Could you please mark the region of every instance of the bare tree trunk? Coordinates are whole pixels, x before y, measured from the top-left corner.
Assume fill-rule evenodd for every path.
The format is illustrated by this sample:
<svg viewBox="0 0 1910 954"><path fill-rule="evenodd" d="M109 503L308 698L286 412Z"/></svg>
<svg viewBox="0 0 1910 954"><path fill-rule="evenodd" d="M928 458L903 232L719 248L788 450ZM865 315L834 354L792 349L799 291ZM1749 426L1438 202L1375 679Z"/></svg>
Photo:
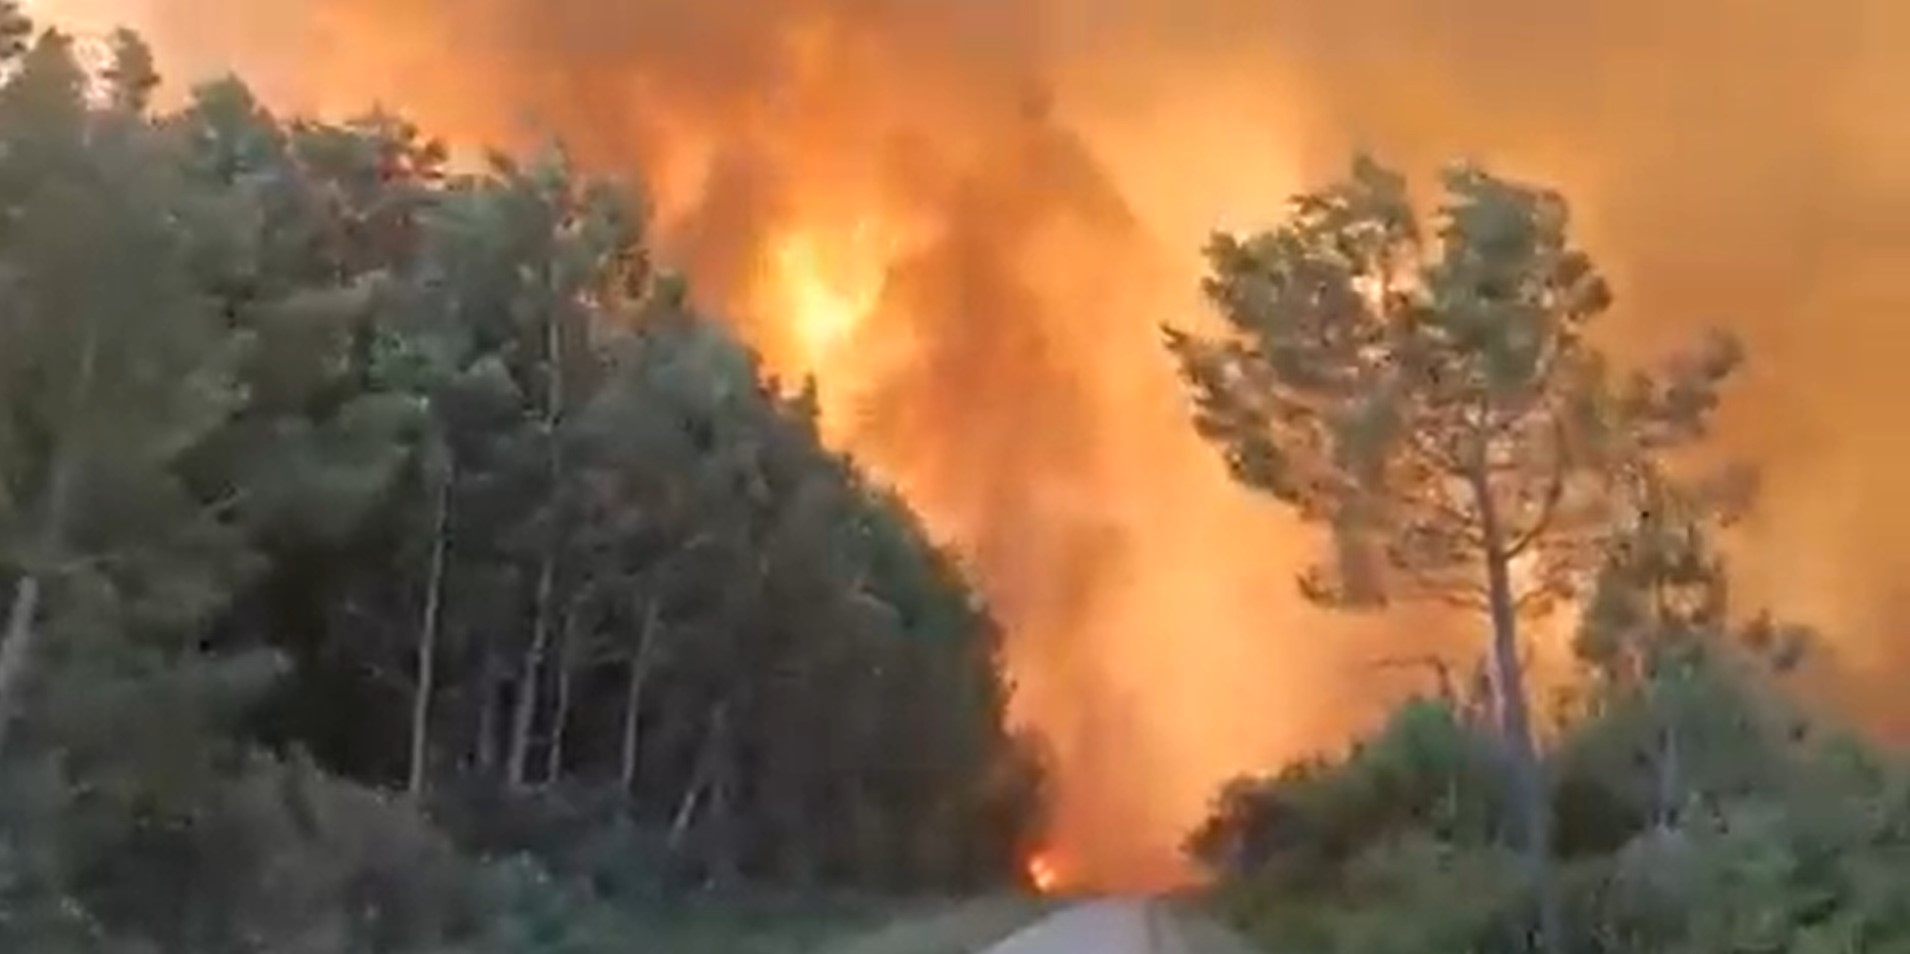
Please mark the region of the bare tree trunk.
<svg viewBox="0 0 1910 954"><path fill-rule="evenodd" d="M490 775L497 767L498 696L498 683L495 660L487 658L480 676L480 688L481 696L474 752L475 763L480 774Z"/></svg>
<svg viewBox="0 0 1910 954"><path fill-rule="evenodd" d="M712 713L709 731L705 738L690 779L674 815L667 840L668 850L673 854L680 850L682 842L687 835L706 789L711 783L710 776L716 773L719 747L724 744L727 723L728 702L717 704Z"/></svg>
<svg viewBox="0 0 1910 954"><path fill-rule="evenodd" d="M1680 808L1681 762L1677 733L1680 713L1677 704L1681 697L1665 684L1667 676L1663 662L1648 644L1641 657L1638 681L1644 693L1648 712L1659 725L1658 753L1656 760L1655 824L1667 830L1675 826ZM1673 624L1669 597L1665 585L1653 585L1653 623L1659 633L1667 632Z"/></svg>
<svg viewBox="0 0 1910 954"><path fill-rule="evenodd" d="M84 409L91 399L98 358L98 329L89 327L81 352L72 395L67 431L57 443L50 464L47 502L36 550L30 557L44 565L27 565L16 585L8 614L4 642L0 644L0 754L4 754L9 730L19 704L19 696L31 663L39 632L37 624L45 585L44 575L63 550L67 514L78 478L78 462L72 429L77 427Z"/></svg>
<svg viewBox="0 0 1910 954"><path fill-rule="evenodd" d="M545 316L546 387L543 424L546 447L547 484L549 519L536 589L532 640L525 657L514 715L507 769L507 784L514 789L521 789L526 784L533 723L540 692L539 687L553 629L556 565L563 535L563 465L560 435L565 397L561 319L555 306ZM547 289L551 281L548 264L544 270Z"/></svg>
<svg viewBox="0 0 1910 954"><path fill-rule="evenodd" d="M421 798L425 791L429 745L430 712L436 681L436 655L447 561L451 476L447 474L440 477L434 490L434 527L425 601L416 650L416 680L411 717L410 757L408 791L415 798Z"/></svg>
<svg viewBox="0 0 1910 954"><path fill-rule="evenodd" d="M555 697L550 740L546 750L544 785L556 784L561 776L567 738L567 729L573 694L573 675L570 665L560 661L557 668Z"/></svg>
<svg viewBox="0 0 1910 954"><path fill-rule="evenodd" d="M564 637L556 652L557 678L550 739L546 752L544 779L546 785L556 784L561 775L567 740L567 730L573 701L574 671L578 649L577 619L581 616L581 598L573 599L565 618Z"/></svg>
<svg viewBox="0 0 1910 954"><path fill-rule="evenodd" d="M1492 636L1491 653L1502 731L1507 747L1512 802L1517 816L1522 853L1537 900L1539 946L1552 954L1563 954L1567 947L1551 861L1551 824L1547 790L1532 725L1519 650L1517 609L1510 576L1510 556L1487 478L1479 474L1473 480L1482 523Z"/></svg>
<svg viewBox="0 0 1910 954"><path fill-rule="evenodd" d="M628 795L633 791L637 775L640 752L640 726L643 691L647 681L653 644L659 624L657 602L652 598L646 604L638 648L630 663L626 692L620 756L619 782L622 791Z"/></svg>
<svg viewBox="0 0 1910 954"><path fill-rule="evenodd" d="M685 790L674 815L667 839L668 850L673 854L680 850L682 842L688 831L703 790L703 783L700 772Z"/></svg>
<svg viewBox="0 0 1910 954"><path fill-rule="evenodd" d="M29 571L16 584L8 616L4 644L0 644L0 753L3 753L7 735L17 703L17 693L27 671L37 632L36 622L42 591L42 581L36 573Z"/></svg>
<svg viewBox="0 0 1910 954"><path fill-rule="evenodd" d="M550 605L555 585L555 553L548 553L542 562L537 585L535 619L531 643L526 650L518 679L518 691L515 698L506 768L506 784L513 789L520 789L526 784L533 725L539 697L539 687L549 646L552 626Z"/></svg>
<svg viewBox="0 0 1910 954"><path fill-rule="evenodd" d="M741 766L732 710L726 706L718 726L719 741L714 751L716 758L709 791L711 830L709 858L710 875L719 885L737 882L741 869L741 834L738 822Z"/></svg>
<svg viewBox="0 0 1910 954"><path fill-rule="evenodd" d="M1657 761L1658 765L1656 825L1664 829L1671 829L1677 824L1681 803L1681 755L1675 726L1667 724L1660 730L1660 752Z"/></svg>

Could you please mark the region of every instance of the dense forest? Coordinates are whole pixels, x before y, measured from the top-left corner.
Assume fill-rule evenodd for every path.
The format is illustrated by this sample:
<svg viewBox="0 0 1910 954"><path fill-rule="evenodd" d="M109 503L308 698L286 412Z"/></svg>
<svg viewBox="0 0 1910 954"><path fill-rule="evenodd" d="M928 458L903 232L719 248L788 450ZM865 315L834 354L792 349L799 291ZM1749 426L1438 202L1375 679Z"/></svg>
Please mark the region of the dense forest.
<svg viewBox="0 0 1910 954"><path fill-rule="evenodd" d="M338 952L692 949L660 932L704 906L799 893L810 918L831 898L968 892L1011 882L1042 825L1042 773L1032 748L1007 732L998 630L952 556L931 542L905 503L819 441L812 392L774 379L647 254L641 202L614 183L575 171L560 152L454 170L443 147L389 114L336 124L275 117L234 79L199 87L176 109L156 111L154 58L135 35L117 35L103 64L84 68L70 39L30 27L12 2L0 2L0 580L8 612L0 659L0 949L42 952Z"/></svg>
<svg viewBox="0 0 1910 954"><path fill-rule="evenodd" d="M1044 830L1045 778L1037 747L1009 731L999 630L958 564L899 498L820 440L813 388L777 379L649 253L641 197L548 151L467 168L398 116L330 122L277 117L235 79L204 85L162 111L153 54L125 33L95 63L0 0L0 905L0 949L63 954L581 954L634 950L784 953L913 901L1015 888ZM1614 301L1557 194L1462 165L1447 172L1431 216L1400 174L1364 158L1267 233L1214 240L1206 289L1218 321L1165 333L1192 400L1194 423L1239 481L1320 528L1326 557L1299 577L1304 595L1339 612L1432 602L1485 636L1479 659L1429 660L1435 681L1350 748L1228 785L1186 847L1214 877L1204 897L1268 950L1367 954L1903 951L1910 940L1910 763L1796 704L1790 681L1821 641L1732 592L1727 533L1755 504L1755 481L1707 441L1744 352L1721 334L1646 370L1623 369L1597 347L1596 321ZM1571 635L1568 656L1538 679L1531 647L1537 627Z"/></svg>
<svg viewBox="0 0 1910 954"><path fill-rule="evenodd" d="M1910 762L1802 709L1791 682L1823 644L1812 631L1733 598L1725 536L1755 503L1756 477L1707 444L1722 400L1746 355L1732 338L1714 334L1655 368L1625 370L1598 349L1593 331L1614 297L1589 256L1570 240L1568 206L1554 193L1462 165L1447 172L1430 221L1398 172L1362 159L1343 180L1295 199L1289 219L1272 231L1213 242L1207 290L1220 320L1217 331L1170 330L1167 341L1194 398L1195 422L1244 485L1280 501L1327 531L1327 558L1301 576L1302 592L1327 608L1374 611L1408 600L1433 601L1490 636L1477 666L1402 646L1401 660L1427 663L1432 685L1350 749L1228 785L1187 847L1216 877L1217 904L1269 950L1358 954L1740 952L1910 951ZM1531 687L1533 627L1570 634L1568 653L1542 695Z"/></svg>

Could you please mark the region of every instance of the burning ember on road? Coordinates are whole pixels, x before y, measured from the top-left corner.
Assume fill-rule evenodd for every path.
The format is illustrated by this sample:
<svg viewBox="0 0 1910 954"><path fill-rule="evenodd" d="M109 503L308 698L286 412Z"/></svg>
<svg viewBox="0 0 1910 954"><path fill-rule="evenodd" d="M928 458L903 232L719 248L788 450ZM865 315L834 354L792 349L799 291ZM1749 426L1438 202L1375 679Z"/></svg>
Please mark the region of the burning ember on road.
<svg viewBox="0 0 1910 954"><path fill-rule="evenodd" d="M1750 343L1756 378L1726 436L1768 466L1769 501L1745 537L1744 586L1836 635L1851 673L1892 673L1910 662L1910 644L1885 641L1906 607L1899 566L1910 557L1910 451L1890 422L1910 355L1910 286L1896 278L1910 251L1910 5L1879 0L1610 0L1595 4L1430 0L595 0L251 0L214 6L212 0L28 0L36 12L130 22L149 31L174 76L238 68L280 106L336 114L380 101L459 144L528 145L555 133L593 168L641 179L653 200L660 254L689 271L699 301L738 322L782 374L818 376L829 435L905 491L966 558L1008 628L1018 716L1045 734L1058 760L1057 849L1067 851L1070 880L1113 887L1161 885L1185 875L1175 848L1224 778L1336 744L1412 683L1407 673L1379 677L1368 659L1440 648L1420 620L1343 621L1301 606L1291 576L1309 542L1275 509L1234 488L1192 432L1156 328L1199 314L1197 252L1210 228L1268 224L1290 192L1339 168L1357 145L1424 175L1438 162L1469 155L1558 187L1575 202L1585 239L1619 284L1618 344L1647 348L1692 326L1732 320ZM1850 676L1837 691L1886 728L1910 727L1886 677ZM1455 630L1445 646L1477 646L1473 632Z"/></svg>

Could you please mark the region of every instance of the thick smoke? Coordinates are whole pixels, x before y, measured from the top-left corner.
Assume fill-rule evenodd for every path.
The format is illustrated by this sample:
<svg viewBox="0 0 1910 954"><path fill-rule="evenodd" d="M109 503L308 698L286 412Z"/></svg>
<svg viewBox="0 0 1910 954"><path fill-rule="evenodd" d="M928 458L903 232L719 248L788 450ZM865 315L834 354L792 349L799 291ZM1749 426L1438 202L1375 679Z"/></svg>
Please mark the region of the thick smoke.
<svg viewBox="0 0 1910 954"><path fill-rule="evenodd" d="M233 65L285 104L336 112L381 100L460 140L518 144L557 133L595 167L641 178L655 200L665 253L688 268L703 300L736 317L784 368L819 373L841 439L920 500L941 530L961 543L1011 627L1023 712L1050 734L1063 763L1062 862L1102 880L1146 881L1171 872L1173 844L1220 776L1334 742L1403 684L1380 684L1368 661L1401 644L1400 627L1346 625L1296 606L1289 577L1306 542L1278 515L1230 487L1188 429L1154 326L1195 314L1196 252L1208 228L1268 223L1284 196L1366 146L1424 176L1443 160L1469 156L1561 187L1575 202L1585 237L1620 285L1613 343L1644 356L1709 323L1737 328L1753 347L1752 379L1727 421L1727 440L1766 465L1771 499L1745 541L1744 577L1757 594L1830 630L1847 673L1841 694L1886 728L1910 716L1883 688L1910 648L1891 636L1902 589L1894 563L1910 556L1910 445L1891 408L1910 352L1910 292L1892 271L1910 263L1910 12L1899 0L1607 0L1596 4L1505 0L567 0L154 0L72 0L134 20L195 73ZM881 261L873 316L828 350L804 350L776 294L771 248L795 229ZM841 246L863 232L877 234L876 253Z"/></svg>

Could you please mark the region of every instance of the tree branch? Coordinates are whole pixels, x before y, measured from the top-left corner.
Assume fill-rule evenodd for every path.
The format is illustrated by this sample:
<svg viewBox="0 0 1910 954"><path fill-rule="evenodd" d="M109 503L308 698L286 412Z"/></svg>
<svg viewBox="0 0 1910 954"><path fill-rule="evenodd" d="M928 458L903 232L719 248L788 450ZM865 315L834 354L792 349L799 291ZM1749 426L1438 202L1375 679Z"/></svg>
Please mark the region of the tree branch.
<svg viewBox="0 0 1910 954"><path fill-rule="evenodd" d="M1552 419L1555 445L1557 455L1553 462L1551 480L1541 504L1541 511L1529 528L1507 546L1505 557L1509 562L1521 556L1550 530L1560 510L1569 468L1564 458L1564 427L1555 414Z"/></svg>
<svg viewBox="0 0 1910 954"><path fill-rule="evenodd" d="M1520 595L1514 602L1514 611L1520 615L1524 616L1535 611L1544 611L1546 602L1566 599L1566 594L1545 586L1541 586Z"/></svg>
<svg viewBox="0 0 1910 954"><path fill-rule="evenodd" d="M1484 597L1465 591L1456 591L1452 592L1435 592L1427 594L1422 598L1471 613L1484 613L1490 608L1488 602Z"/></svg>
<svg viewBox="0 0 1910 954"><path fill-rule="evenodd" d="M60 562L39 567L39 571L54 576L65 576L84 571L101 569L138 558L151 556L177 540L131 542L108 550L75 556ZM246 500L245 492L236 492L206 506L195 517L202 520L218 520L236 511Z"/></svg>
<svg viewBox="0 0 1910 954"><path fill-rule="evenodd" d="M1409 591L1406 595L1415 600L1435 602L1470 612L1482 612L1488 608L1487 595L1482 586L1462 579L1441 578L1430 571L1418 570L1406 570L1405 575Z"/></svg>

